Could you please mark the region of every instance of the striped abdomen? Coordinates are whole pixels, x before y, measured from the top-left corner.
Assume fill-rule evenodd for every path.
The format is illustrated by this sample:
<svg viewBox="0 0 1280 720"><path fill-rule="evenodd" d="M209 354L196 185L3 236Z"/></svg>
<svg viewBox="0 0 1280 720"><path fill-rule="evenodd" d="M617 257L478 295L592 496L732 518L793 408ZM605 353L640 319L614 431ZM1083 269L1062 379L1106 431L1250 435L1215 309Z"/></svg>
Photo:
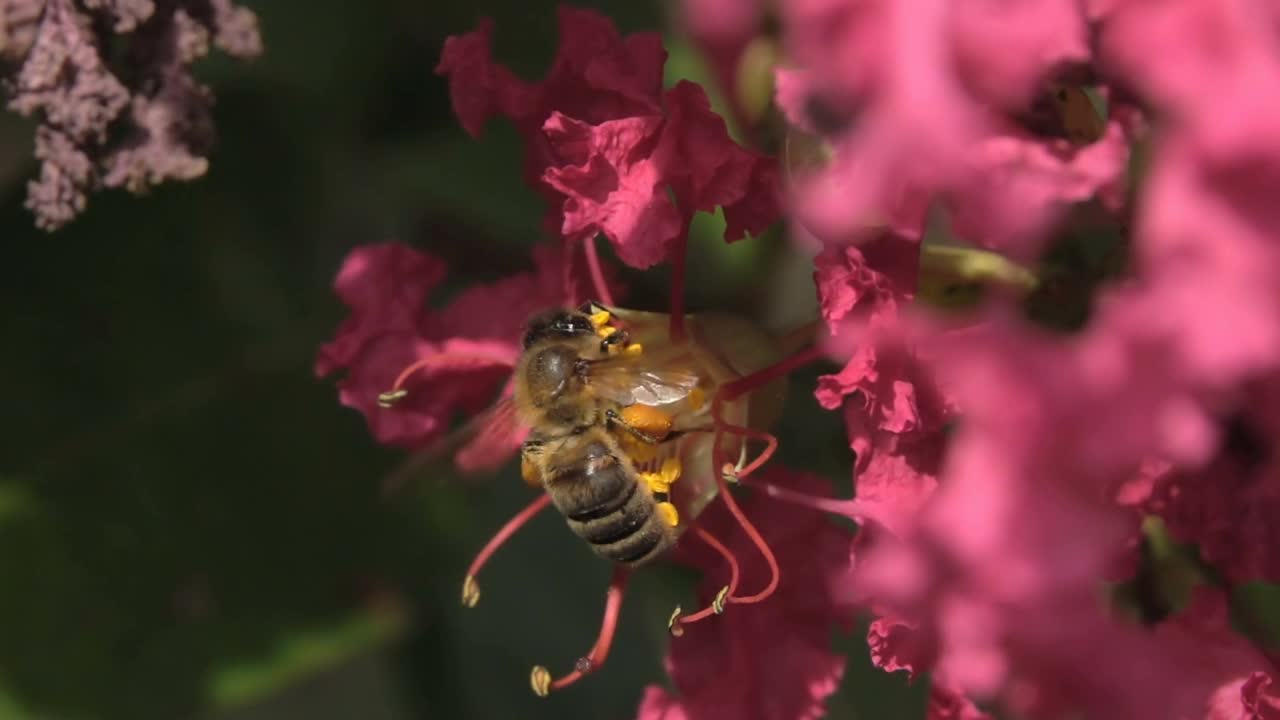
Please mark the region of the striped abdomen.
<svg viewBox="0 0 1280 720"><path fill-rule="evenodd" d="M549 486L553 501L565 517L571 530L588 542L598 555L614 562L632 566L641 565L659 556L669 547L674 534L657 513L655 500L633 471L619 462L600 444L590 449L583 463L561 469Z"/></svg>

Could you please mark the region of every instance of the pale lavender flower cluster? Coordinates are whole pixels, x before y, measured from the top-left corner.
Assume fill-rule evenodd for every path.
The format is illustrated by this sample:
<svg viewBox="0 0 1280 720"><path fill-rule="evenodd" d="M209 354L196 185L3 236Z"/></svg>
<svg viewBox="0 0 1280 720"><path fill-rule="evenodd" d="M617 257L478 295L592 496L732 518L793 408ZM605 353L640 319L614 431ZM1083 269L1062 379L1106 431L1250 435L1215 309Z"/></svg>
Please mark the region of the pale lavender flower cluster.
<svg viewBox="0 0 1280 720"><path fill-rule="evenodd" d="M84 211L89 193L105 188L122 188L137 194L168 180L191 180L207 171L207 155L213 139L210 90L192 77L187 65L208 53L210 44L237 58L253 58L262 48L254 13L225 0L0 0L0 60L9 110L37 119L34 154L41 164L38 177L29 182L27 204L40 228L54 231Z"/></svg>

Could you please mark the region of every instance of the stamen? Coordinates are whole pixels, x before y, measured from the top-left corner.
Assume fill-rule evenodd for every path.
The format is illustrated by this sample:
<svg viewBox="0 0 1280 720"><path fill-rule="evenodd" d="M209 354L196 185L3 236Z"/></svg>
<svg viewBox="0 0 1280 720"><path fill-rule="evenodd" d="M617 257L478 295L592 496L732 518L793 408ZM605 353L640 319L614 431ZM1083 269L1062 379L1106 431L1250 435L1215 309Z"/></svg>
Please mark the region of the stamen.
<svg viewBox="0 0 1280 720"><path fill-rule="evenodd" d="M679 514L675 505L670 502L661 502L657 504L656 510L666 524L670 527L676 527L679 522Z"/></svg>
<svg viewBox="0 0 1280 720"><path fill-rule="evenodd" d="M681 618L682 610L681 606L677 605L669 617L667 626L670 633L673 637L681 637L684 632L681 622Z"/></svg>
<svg viewBox="0 0 1280 720"><path fill-rule="evenodd" d="M728 599L729 603L748 604L758 602L767 598L775 591L780 580L780 569L775 556L768 544L745 515L733 497L724 474L718 471L726 467L721 440L724 432L731 430L747 430L727 425L721 417L721 406L724 398L718 392L712 403L712 414L716 429L712 445L712 465L720 495L732 515L755 545L768 564L770 572L770 580L765 589L754 595L742 597L730 595ZM753 465L758 468L764 462L776 447L776 440ZM751 375L743 379L751 379Z"/></svg>
<svg viewBox="0 0 1280 720"><path fill-rule="evenodd" d="M694 386L690 391L686 399L687 406L693 411L699 411L706 403L706 395L702 388Z"/></svg>
<svg viewBox="0 0 1280 720"><path fill-rule="evenodd" d="M601 626L597 639L589 653L576 662L574 670L557 680L552 680L549 670L542 666L535 666L531 673L531 685L535 694L546 697L550 690L559 690L571 685L582 677L600 668L605 663L615 635L622 602L629 577L628 568L620 565L615 567L607 593L606 603Z"/></svg>
<svg viewBox="0 0 1280 720"><path fill-rule="evenodd" d="M727 423L723 423L719 415L719 398L713 402L713 419L718 422L717 428L725 434L754 439L763 440L766 444L766 448L754 460L744 465L746 454L746 444L742 446L737 464L724 463L721 467L727 481L735 483L739 482L764 465L778 449L778 439L770 433Z"/></svg>
<svg viewBox="0 0 1280 720"><path fill-rule="evenodd" d="M721 385L713 398L711 411L714 430L712 445L712 471L716 479L720 496L734 518L756 547L769 566L770 578L765 588L754 595L740 596L735 594L738 575L736 560L730 560L733 576L724 597L718 602L694 615L683 619L673 615L672 623L687 623L723 611L724 603L751 604L767 599L776 589L780 581L780 568L771 548L747 517L733 497L728 485L748 476L764 465L777 450L778 440L770 433L724 422L722 413L724 403L733 401L821 357L821 351L816 347L809 347L773 365ZM726 434L743 438L743 449L736 465L725 461L722 439ZM764 440L766 449L752 462L745 464L745 443L747 439ZM729 551L708 535L699 535L728 558L732 557Z"/></svg>
<svg viewBox="0 0 1280 720"><path fill-rule="evenodd" d="M499 547L532 518L548 506L551 500L550 495L544 493L508 521L488 542L472 562L464 579L462 601L465 607L473 607L479 602L480 590L476 577L479 571Z"/></svg>
<svg viewBox="0 0 1280 720"><path fill-rule="evenodd" d="M780 351L787 354L791 354L814 344L815 337L825 322L819 319L806 323L791 330L777 338L776 344Z"/></svg>
<svg viewBox="0 0 1280 720"><path fill-rule="evenodd" d="M599 310L589 315L589 320L593 326L597 330L609 324L611 317L611 313L605 310Z"/></svg>
<svg viewBox="0 0 1280 720"><path fill-rule="evenodd" d="M672 243L670 250L671 276L669 335L671 341L677 343L683 341L685 336L684 317L685 297L684 299L687 255L688 232L691 221L685 220L683 234Z"/></svg>
<svg viewBox="0 0 1280 720"><path fill-rule="evenodd" d="M672 635L678 637L683 634L683 625L693 623L714 615L722 614L730 597L737 587L740 577L739 565L733 553L721 542L702 527L695 525L693 529L697 536L718 552L726 561L730 568L730 581L717 594L709 606L687 617L681 617L681 609L678 605L668 622L668 628Z"/></svg>
<svg viewBox="0 0 1280 720"><path fill-rule="evenodd" d="M875 513L862 501L854 499L841 499L816 496L782 487L754 478L744 484L761 491L771 498L799 506L846 517L858 521L875 518Z"/></svg>
<svg viewBox="0 0 1280 720"><path fill-rule="evenodd" d="M378 404L384 408L389 408L408 395L408 391L403 387L407 379L418 370L434 367L444 367L455 368L460 365L475 364L486 364L512 367L512 362L510 358L484 354L466 354L446 353L429 355L419 359L403 369L396 378L391 389L378 395Z"/></svg>
<svg viewBox="0 0 1280 720"><path fill-rule="evenodd" d="M785 359L768 367L741 377L721 386L718 394L722 395L725 401L733 401L743 395L761 387L778 378L789 374L795 370L822 358L824 353L817 346L804 349Z"/></svg>
<svg viewBox="0 0 1280 720"><path fill-rule="evenodd" d="M596 243L598 236L594 236L585 243L585 253L589 271L595 291L596 297L604 305L612 307L614 303L612 295L605 279L599 258Z"/></svg>

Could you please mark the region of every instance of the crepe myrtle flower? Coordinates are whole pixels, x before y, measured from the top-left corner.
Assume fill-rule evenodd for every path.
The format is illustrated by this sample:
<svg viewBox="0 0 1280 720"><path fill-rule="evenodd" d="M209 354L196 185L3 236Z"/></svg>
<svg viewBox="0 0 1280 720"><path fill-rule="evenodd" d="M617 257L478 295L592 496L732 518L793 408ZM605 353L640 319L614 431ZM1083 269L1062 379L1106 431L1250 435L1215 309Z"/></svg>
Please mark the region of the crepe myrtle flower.
<svg viewBox="0 0 1280 720"><path fill-rule="evenodd" d="M1226 626L1222 586L1275 576L1274 388L1280 365L1275 204L1263 201L1280 172L1280 136L1264 124L1264 88L1280 77L1273 9L1260 3L1039 0L1014 7L982 0L792 0L744 5L687 0L686 14L705 37L718 12L730 19L726 48L768 31L784 53L774 81L776 110L786 123L781 159L735 144L692 82L662 90L663 49L656 34L620 35L607 20L587 11L561 9L561 49L543 81L526 82L490 58L491 23L448 41L440 63L463 127L476 137L492 115L509 117L524 140L524 177L547 201L548 244L535 252L536 271L474 292L513 288L522 309L581 306L595 332L623 352L687 357L702 380L681 411L706 425L654 448L624 444L647 486L669 496L684 533L671 558L703 570L699 609L672 613L668 669L675 687L646 690L641 718L819 717L844 668L822 637L867 610L874 618L866 641L874 664L886 671L931 676L928 718L988 718L992 703L1029 718L1265 718L1275 714L1277 662ZM466 293L441 310L425 310L425 297L444 272L438 261L401 245L354 250L336 285L353 314L316 363L319 373L346 368L342 402L362 409L379 440L415 449L445 437L453 412L480 412L490 396L507 394L522 338L517 321L462 314ZM812 250L819 319L790 338L772 338L725 316L683 312L685 235L694 212L724 208L728 242L759 232L786 213L791 235ZM836 499L819 479L770 463L779 386L792 370L826 358L842 363L813 389L817 401L843 421L853 461L854 497ZM1155 515L1211 565L1189 604L1141 626L1101 599L1100 587L1152 570L1138 554L1144 518ZM670 314L622 310L620 287L593 244L603 234L631 269L672 263ZM628 572L618 569L608 590L600 637L571 672L557 676L537 666L530 681L539 694L566 687L605 662L620 613ZM492 466L513 454L525 430L494 418L501 400L482 415L486 431L456 456L461 467ZM480 551L463 584L463 603L479 601L479 568L517 529L552 502L544 495L520 512ZM1077 234L1110 231L1111 245L1091 255ZM821 520L824 514L853 519L856 534Z"/></svg>
<svg viewBox="0 0 1280 720"><path fill-rule="evenodd" d="M736 316L683 313L685 235L694 212L724 207L728 241L763 231L778 218L776 162L733 142L700 87L686 81L662 92L661 75L665 55L656 35L619 36L612 23L591 12L562 9L562 45L551 71L542 83L524 83L488 57L490 25L448 41L438 70L450 77L454 105L465 128L477 136L489 114L510 116L526 140L526 179L549 200L551 242L534 250L534 271L468 290L437 310L426 299L446 271L439 259L400 244L360 247L348 254L334 287L352 313L316 360L317 375L346 371L339 385L341 402L362 411L376 440L399 447L434 450L448 437L454 413L474 415L472 436L454 458L462 469L494 467L512 456L527 432L511 411L512 372L523 346L521 321L545 308L584 308L602 339L626 333L621 351L659 356L679 355L701 378L686 410L704 429L651 447L627 443L626 452L651 490L669 496L680 537L680 559L697 558L715 587L694 611L674 610L666 624L696 659L756 625L781 622L797 604L770 604L771 598L809 595L798 586L778 597L787 558L796 561L808 550L810 510L797 509L777 516L744 510L728 487L762 471L778 444L768 430L788 373L821 357L808 326L785 338L773 338ZM597 234L611 240L621 261L639 270L667 260L673 264L670 313L641 313L616 306L623 291L593 245ZM776 716L787 717L791 707L819 707L834 688L844 662L825 649L825 633L836 620L830 609L805 611L812 671L828 678L815 687L803 672L788 680L789 699ZM607 593L599 639L569 672L557 676L536 666L529 681L538 695L566 687L601 666L610 651L629 572L619 565ZM496 550L551 501L545 493L510 520L477 555L463 583L463 604L475 605L480 597L479 571ZM824 535L835 573L846 564L845 532L833 527ZM741 608L741 630L707 634L692 629ZM780 486L796 482L810 489L822 483L771 467L767 474ZM681 685L680 691L715 703L716 689ZM510 299L501 320L488 311L497 295ZM781 561L771 539L788 550Z"/></svg>
<svg viewBox="0 0 1280 720"><path fill-rule="evenodd" d="M1199 554L1227 584L1274 577L1270 530L1278 519L1269 449L1276 442L1270 388L1280 370L1277 324L1275 205L1253 201L1274 186L1280 140L1258 106L1280 72L1272 6L1253 2L980 2L796 0L776 3L789 60L778 74L778 104L792 125L792 147L818 147L788 158L790 210L799 232L817 239L816 278L833 354L847 365L819 382L819 402L843 412L856 460L854 500L834 501L774 489L772 496L861 520L847 593L881 617L869 640L876 662L887 669L925 668L952 699L998 702L1024 717L1265 717L1268 705L1247 693L1270 686L1275 660L1256 650L1228 689L1196 678L1202 662L1189 644L1173 647L1112 613L1097 594L1135 544L1133 512L1163 517L1174 537L1199 543ZM1087 203L1102 210L1119 234L1124 261L1090 298L1091 310L1069 334L1054 334L1033 315L1056 292L1051 237ZM943 315L923 308L929 271L940 254L963 256L999 282L968 309ZM926 210L947 215L954 246L943 248L925 240ZM949 700L929 710L965 716L967 705ZM1176 616L1157 626L1156 635L1178 624Z"/></svg>
<svg viewBox="0 0 1280 720"><path fill-rule="evenodd" d="M363 413L375 438L387 444L434 453L450 434L450 419L457 411L476 416L454 461L464 471L494 467L511 458L529 429L520 426L510 401L512 373L522 346L521 316L492 321L494 297L510 298L509 305L534 314L540 309L578 306L581 283L562 284L562 279L612 278L607 267L585 268L599 259L580 252L582 262L565 270L560 244L535 248L535 271L466 290L442 308L432 309L425 299L446 271L441 260L401 244L391 243L354 249L344 263L334 287L352 311L333 341L322 347L315 366L318 375L346 370L339 384L341 402ZM787 604L768 604L781 586L783 564L772 546L780 542L794 561L811 551L814 538L823 536L836 572L847 565L845 532L833 526L824 534L812 536L805 510L758 514L772 523L761 528L734 499L728 485L746 481L765 467L778 442L765 428L777 412L788 372L819 358L811 345L786 356L787 345L809 345L807 328L780 342L736 316L706 313L683 318L684 337L676 341L670 314L637 312L590 302L586 304L601 339L626 332L625 352L663 355L675 351L701 378L686 411L706 429L650 447L639 444L623 444L644 482L670 496L678 531L702 543L701 550L680 550L680 560L696 559L716 586L694 613L676 609L667 622L673 635L684 636L688 627L743 606L762 605L760 621L742 620L744 628L786 615ZM569 673L556 677L539 665L530 680L538 694L566 687L605 662L619 616L629 570L619 565L610 586L599 639ZM503 526L472 562L463 585L462 602L473 607L480 598L479 572L488 559L522 526L550 504L550 495L542 494ZM810 651L825 659L812 666L836 679L844 663L811 638ZM811 490L822 483L770 466L767 474L777 486L797 484ZM808 612L813 638L824 637L836 616ZM810 597L812 589L804 582L780 596ZM689 643L719 643L723 636L693 635ZM836 687L833 678L826 689L806 701L817 704ZM600 286L594 294L616 296L616 288ZM797 678L796 693L804 694L807 680Z"/></svg>

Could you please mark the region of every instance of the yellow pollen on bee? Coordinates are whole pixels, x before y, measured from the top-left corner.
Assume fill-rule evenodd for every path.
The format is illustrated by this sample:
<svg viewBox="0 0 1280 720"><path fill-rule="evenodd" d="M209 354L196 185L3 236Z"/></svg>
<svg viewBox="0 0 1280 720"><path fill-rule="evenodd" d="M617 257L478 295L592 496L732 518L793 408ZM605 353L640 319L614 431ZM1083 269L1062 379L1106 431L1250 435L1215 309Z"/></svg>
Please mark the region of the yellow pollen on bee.
<svg viewBox="0 0 1280 720"><path fill-rule="evenodd" d="M526 484L536 488L542 486L542 477L537 465L532 462L526 457L521 457L521 475Z"/></svg>
<svg viewBox="0 0 1280 720"><path fill-rule="evenodd" d="M677 527L679 520L679 516L676 507L671 502L662 502L657 504L657 512L665 523L671 527Z"/></svg>
<svg viewBox="0 0 1280 720"><path fill-rule="evenodd" d="M602 310L591 314L589 317L589 321L598 329L608 324L611 318L611 314L607 311Z"/></svg>
<svg viewBox="0 0 1280 720"><path fill-rule="evenodd" d="M660 440L665 439L670 432L674 421L669 414L657 408L641 404L636 404L624 407L620 413L622 421L634 429L648 434Z"/></svg>
<svg viewBox="0 0 1280 720"><path fill-rule="evenodd" d="M641 464L646 463L654 459L659 454L659 446L647 443L632 435L628 434L623 434L618 437L618 441L624 450L633 462Z"/></svg>
<svg viewBox="0 0 1280 720"><path fill-rule="evenodd" d="M596 334L602 338L607 338L617 333L619 329L610 325L596 327Z"/></svg>
<svg viewBox="0 0 1280 720"><path fill-rule="evenodd" d="M639 343L629 343L625 349L625 352L630 355L640 355L643 351L643 346Z"/></svg>

